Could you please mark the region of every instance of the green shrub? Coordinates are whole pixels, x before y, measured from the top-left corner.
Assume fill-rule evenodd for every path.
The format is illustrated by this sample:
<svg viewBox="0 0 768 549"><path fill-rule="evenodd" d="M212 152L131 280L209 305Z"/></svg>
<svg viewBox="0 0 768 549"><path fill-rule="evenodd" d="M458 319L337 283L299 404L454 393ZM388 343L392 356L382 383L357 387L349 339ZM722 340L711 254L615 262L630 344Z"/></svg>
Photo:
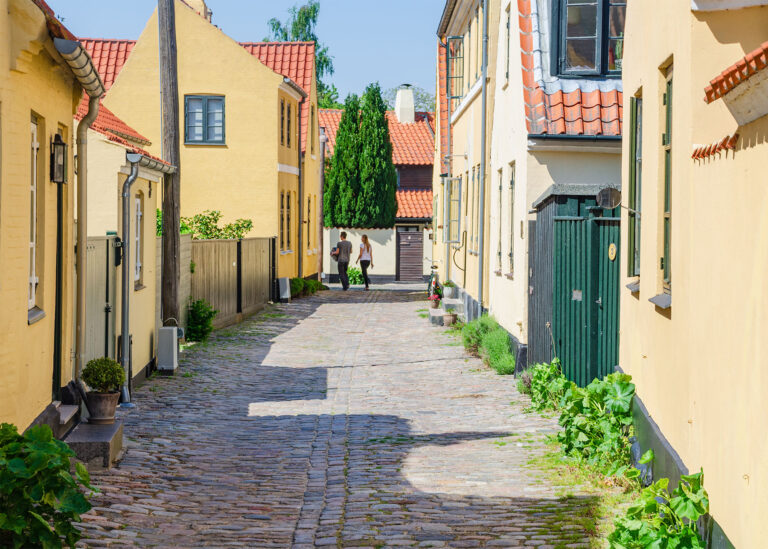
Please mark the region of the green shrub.
<svg viewBox="0 0 768 549"><path fill-rule="evenodd" d="M608 536L609 546L615 549L674 548L691 548L702 549L706 546L697 529L697 521L710 510L708 495L703 486L703 471L692 475L683 475L679 484L671 494L668 490L669 479L663 478L643 490L636 504L628 508L626 514L616 519L614 531Z"/></svg>
<svg viewBox="0 0 768 549"><path fill-rule="evenodd" d="M313 294L319 291L329 289L319 281L314 279L305 280L305 291L308 293Z"/></svg>
<svg viewBox="0 0 768 549"><path fill-rule="evenodd" d="M202 299L190 302L187 323L187 328L185 334L187 340L192 341L204 341L209 336L213 329L213 320L218 312L217 310L213 309L207 301Z"/></svg>
<svg viewBox="0 0 768 549"><path fill-rule="evenodd" d="M497 322L490 316L484 315L464 325L462 329L462 337L465 348L472 353L477 354L483 335L493 330L498 327Z"/></svg>
<svg viewBox="0 0 768 549"><path fill-rule="evenodd" d="M532 394L532 387L531 389L532 382L532 378L529 370L525 369L520 375L517 381L517 388L520 393L530 395Z"/></svg>
<svg viewBox="0 0 768 549"><path fill-rule="evenodd" d="M306 285L304 278L290 278L290 284L291 296L292 298L301 296L305 290Z"/></svg>
<svg viewBox="0 0 768 549"><path fill-rule="evenodd" d="M570 382L561 400L561 414L559 422L563 429L558 435L558 439L566 455L574 455L603 470L606 474L613 475L620 471L627 476L636 478L638 473L635 469L627 472L627 467L630 462L630 446L629 439L633 422L631 407L635 391L630 375L619 373L608 374L603 380L595 380L585 388L581 388Z"/></svg>
<svg viewBox="0 0 768 549"><path fill-rule="evenodd" d="M455 283L449 280L444 283L443 284L444 287L448 287L451 288L456 287Z"/></svg>
<svg viewBox="0 0 768 549"><path fill-rule="evenodd" d="M361 270L356 267L349 267L347 272L350 285L363 285L365 281Z"/></svg>
<svg viewBox="0 0 768 549"><path fill-rule="evenodd" d="M119 391L125 380L125 374L123 369L119 363L112 359L107 357L101 357L89 361L83 370L82 375L83 381L94 391L104 393Z"/></svg>
<svg viewBox="0 0 768 549"><path fill-rule="evenodd" d="M533 408L538 411L551 410L557 410L560 406L561 400L571 383L565 377L562 373L561 364L559 359L555 358L551 363L543 363L537 364L529 368L528 372L530 380L530 391Z"/></svg>
<svg viewBox="0 0 768 549"><path fill-rule="evenodd" d="M75 454L65 443L53 438L51 429L46 425L33 426L21 436L15 426L3 423L0 427L0 547L24 548L28 547L61 548L65 544L74 548L82 533L72 524L80 521L80 515L89 511L91 506L79 486L95 492L86 469L79 461L75 465L75 477L71 473L71 459Z"/></svg>
<svg viewBox="0 0 768 549"><path fill-rule="evenodd" d="M515 359L510 350L509 334L502 327L498 326L494 329L482 335L480 346L480 353L485 362L500 375L509 375L514 374L515 368Z"/></svg>

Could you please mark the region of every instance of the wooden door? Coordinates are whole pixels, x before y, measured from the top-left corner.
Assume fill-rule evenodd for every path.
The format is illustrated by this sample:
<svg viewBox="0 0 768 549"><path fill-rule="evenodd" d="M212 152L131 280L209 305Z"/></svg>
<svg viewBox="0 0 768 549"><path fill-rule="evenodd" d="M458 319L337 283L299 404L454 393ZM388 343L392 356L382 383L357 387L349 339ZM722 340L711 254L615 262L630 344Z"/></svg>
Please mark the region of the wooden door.
<svg viewBox="0 0 768 549"><path fill-rule="evenodd" d="M418 227L413 228L417 230L408 230L412 227L397 227L397 281L423 281L423 231Z"/></svg>

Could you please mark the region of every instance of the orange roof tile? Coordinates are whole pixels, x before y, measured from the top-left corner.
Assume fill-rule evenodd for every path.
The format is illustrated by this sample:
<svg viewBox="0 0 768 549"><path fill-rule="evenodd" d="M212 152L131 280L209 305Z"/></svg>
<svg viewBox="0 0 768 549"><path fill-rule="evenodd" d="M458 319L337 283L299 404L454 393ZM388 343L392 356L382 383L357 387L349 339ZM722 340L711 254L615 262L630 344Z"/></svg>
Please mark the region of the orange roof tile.
<svg viewBox="0 0 768 549"><path fill-rule="evenodd" d="M315 54L315 44L311 42L244 42L239 44L265 65L277 73L289 78L311 96L314 72ZM91 56L107 90L111 87L128 58L136 42L135 40L125 40L82 38L81 43ZM305 108L302 111L302 150L306 149L309 109Z"/></svg>
<svg viewBox="0 0 768 549"><path fill-rule="evenodd" d="M388 122L393 151L393 164L398 165L432 165L434 160L434 113L422 112L416 112L415 122L411 124L401 124L393 111L387 111L386 116ZM327 156L333 156L336 134L343 111L339 109L321 109L319 113L319 126L324 127L327 138L326 152Z"/></svg>
<svg viewBox="0 0 768 549"><path fill-rule="evenodd" d="M533 34L539 32L533 23L532 0L518 0L518 10L526 120L528 134L621 136L623 110L621 89L601 89L599 83L593 82L586 83L574 80L569 83L567 92L562 89L552 89L548 92L537 79L537 71L541 70L537 57Z"/></svg>
<svg viewBox="0 0 768 549"><path fill-rule="evenodd" d="M396 193L398 208L396 216L397 219L427 219L432 217L433 201L433 195L432 190L398 190Z"/></svg>
<svg viewBox="0 0 768 549"><path fill-rule="evenodd" d="M695 146L691 157L695 160L700 160L709 157L722 151L735 150L740 135L736 133L731 136L727 136L719 141L709 145L699 146Z"/></svg>
<svg viewBox="0 0 768 549"><path fill-rule="evenodd" d="M719 75L710 81L710 85L705 88L705 102L710 103L725 95L744 82L768 66L768 42L764 42L763 44L726 69Z"/></svg>
<svg viewBox="0 0 768 549"><path fill-rule="evenodd" d="M32 0L35 5L42 11L45 16L47 27L53 36L69 40L77 40L73 33L66 28L56 17L55 12L50 7L45 0Z"/></svg>

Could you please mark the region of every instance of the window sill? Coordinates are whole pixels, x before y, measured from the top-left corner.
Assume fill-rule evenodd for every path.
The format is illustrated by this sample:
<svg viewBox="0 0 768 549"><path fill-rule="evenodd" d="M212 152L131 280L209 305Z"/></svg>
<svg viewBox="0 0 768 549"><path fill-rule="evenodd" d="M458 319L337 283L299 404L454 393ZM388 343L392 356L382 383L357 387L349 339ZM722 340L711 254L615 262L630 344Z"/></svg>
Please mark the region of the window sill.
<svg viewBox="0 0 768 549"><path fill-rule="evenodd" d="M671 308L671 294L667 293L661 293L649 299L650 302L654 304L657 308L665 310Z"/></svg>
<svg viewBox="0 0 768 549"><path fill-rule="evenodd" d="M295 253L293 251L293 250L281 250L280 253L280 255L286 255Z"/></svg>
<svg viewBox="0 0 768 549"><path fill-rule="evenodd" d="M139 282L136 282L134 286L134 291L138 291L142 290L146 288L146 286Z"/></svg>
<svg viewBox="0 0 768 549"><path fill-rule="evenodd" d="M41 309L36 306L28 310L28 325L31 325L41 320L45 317L45 312Z"/></svg>
<svg viewBox="0 0 768 549"><path fill-rule="evenodd" d="M186 146L203 146L222 147L226 147L226 143L224 142L191 142L185 141L184 144Z"/></svg>
<svg viewBox="0 0 768 549"><path fill-rule="evenodd" d="M640 293L639 292L640 286L640 282L639 278L627 284L626 283L626 288L629 289L632 294Z"/></svg>

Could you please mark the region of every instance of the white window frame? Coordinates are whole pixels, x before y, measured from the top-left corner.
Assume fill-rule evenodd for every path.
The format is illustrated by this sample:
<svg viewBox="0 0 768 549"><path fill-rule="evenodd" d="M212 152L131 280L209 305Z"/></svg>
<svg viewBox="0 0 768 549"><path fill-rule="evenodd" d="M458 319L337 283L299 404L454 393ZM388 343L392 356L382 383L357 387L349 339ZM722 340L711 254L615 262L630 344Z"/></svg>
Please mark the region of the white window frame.
<svg viewBox="0 0 768 549"><path fill-rule="evenodd" d="M39 281L37 274L37 240L38 210L38 168L39 152L38 125L36 121L31 121L31 167L30 190L30 231L29 254L28 305L28 311L36 307L36 294Z"/></svg>
<svg viewBox="0 0 768 549"><path fill-rule="evenodd" d="M443 242L453 244L460 244L461 226L462 185L462 178L460 177L445 178L444 205L443 203L444 212L443 217L444 221ZM456 217L454 218L451 211L454 204L456 211ZM452 228L454 224L456 228L454 233Z"/></svg>
<svg viewBox="0 0 768 549"><path fill-rule="evenodd" d="M142 255L142 235L143 237L142 224L143 215L142 206L142 197L136 194L135 199L135 261L134 276L134 280L136 284L140 284L142 279L142 274L143 267L141 259Z"/></svg>

